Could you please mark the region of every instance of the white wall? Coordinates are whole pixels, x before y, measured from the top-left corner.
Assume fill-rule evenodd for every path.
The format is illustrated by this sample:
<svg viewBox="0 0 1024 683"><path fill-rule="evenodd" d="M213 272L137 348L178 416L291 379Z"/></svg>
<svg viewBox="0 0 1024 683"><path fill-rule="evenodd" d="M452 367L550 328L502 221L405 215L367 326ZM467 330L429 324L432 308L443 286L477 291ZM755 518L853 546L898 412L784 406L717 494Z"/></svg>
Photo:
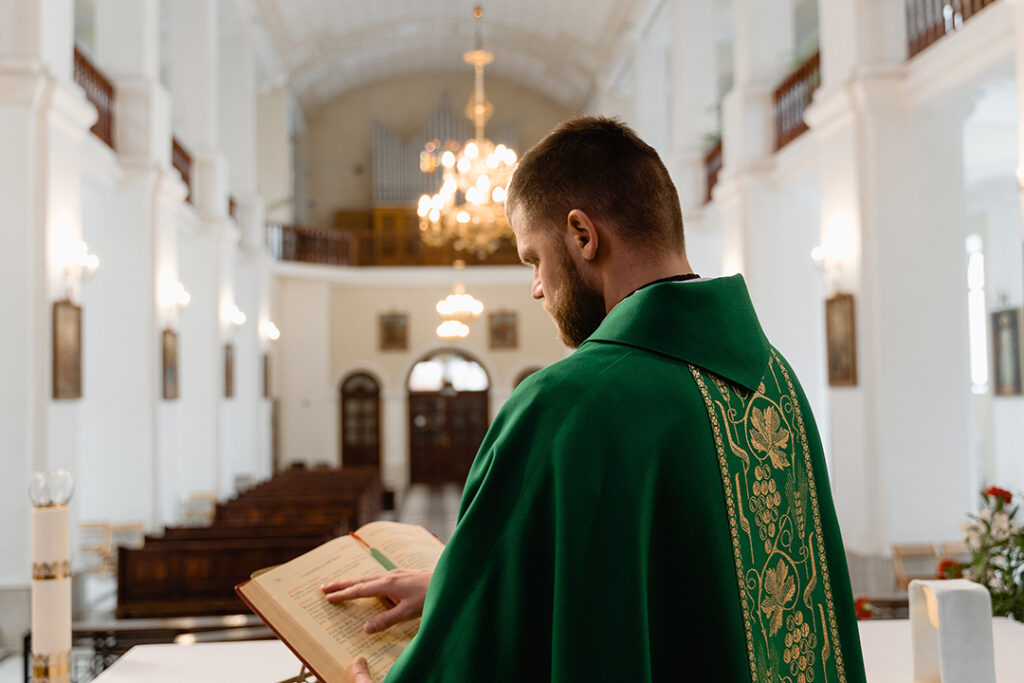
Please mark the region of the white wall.
<svg viewBox="0 0 1024 683"><path fill-rule="evenodd" d="M383 476L387 484L400 489L408 480L408 410L406 384L411 367L429 353L440 348L457 348L476 358L489 374L491 417L512 392L514 380L528 366L543 366L566 356L567 350L557 339L554 323L529 293L530 272L522 267L473 267L458 272L444 268L375 268L359 269L277 264L274 316L283 334L272 350L281 408L281 461L339 462L339 391L342 380L353 371L367 370L381 382ZM434 309L436 302L451 292L456 279L463 281L469 291L487 306L482 318L470 323L471 333L465 340L449 342L438 339L434 331L441 321ZM518 313L518 348L514 350L488 349L487 312L512 310ZM387 311L409 314L409 348L404 351L379 351L378 315Z"/></svg>

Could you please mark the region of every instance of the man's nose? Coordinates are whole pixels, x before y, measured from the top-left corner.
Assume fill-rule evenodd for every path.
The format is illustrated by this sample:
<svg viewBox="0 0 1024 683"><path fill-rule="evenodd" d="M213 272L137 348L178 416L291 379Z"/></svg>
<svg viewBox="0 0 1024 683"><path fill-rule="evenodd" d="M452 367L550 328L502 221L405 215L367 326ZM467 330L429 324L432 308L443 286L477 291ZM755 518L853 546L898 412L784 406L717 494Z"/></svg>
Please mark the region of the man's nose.
<svg viewBox="0 0 1024 683"><path fill-rule="evenodd" d="M539 300L544 298L543 290L541 282L539 278L535 278L532 287L531 294L534 299Z"/></svg>

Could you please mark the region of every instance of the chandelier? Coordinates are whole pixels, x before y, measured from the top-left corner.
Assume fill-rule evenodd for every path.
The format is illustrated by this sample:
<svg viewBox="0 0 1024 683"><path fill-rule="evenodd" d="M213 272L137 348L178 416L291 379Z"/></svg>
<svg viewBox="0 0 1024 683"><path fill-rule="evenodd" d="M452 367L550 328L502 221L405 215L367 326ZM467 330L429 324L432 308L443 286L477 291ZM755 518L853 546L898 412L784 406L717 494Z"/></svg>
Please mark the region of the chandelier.
<svg viewBox="0 0 1024 683"><path fill-rule="evenodd" d="M467 337L470 331L466 321L480 317L484 310L484 304L467 292L462 282L458 282L454 285L453 292L436 303L436 310L443 320L436 331L437 336L443 339L458 339Z"/></svg>
<svg viewBox="0 0 1024 683"><path fill-rule="evenodd" d="M493 61L493 53L483 50L479 21L483 15L482 8L478 6L473 9L476 21L476 49L464 54L464 61L475 68L475 87L466 109L466 115L475 125L475 136L461 147L450 141L443 145L437 140L428 142L420 156L420 171L432 174L439 165L443 168L443 183L437 194L421 196L418 203L421 237L426 244L437 247L449 243L457 250L485 257L496 250L512 234L504 212L507 185L517 160L516 152L502 144L494 145L483 133L494 108L484 95L484 67Z"/></svg>

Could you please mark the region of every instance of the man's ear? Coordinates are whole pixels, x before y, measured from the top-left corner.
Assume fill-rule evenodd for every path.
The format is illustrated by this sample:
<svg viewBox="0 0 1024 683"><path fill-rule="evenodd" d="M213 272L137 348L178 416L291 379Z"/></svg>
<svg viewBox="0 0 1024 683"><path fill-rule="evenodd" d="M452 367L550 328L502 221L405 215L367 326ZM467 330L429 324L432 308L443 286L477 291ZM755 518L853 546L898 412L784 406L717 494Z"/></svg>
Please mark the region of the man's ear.
<svg viewBox="0 0 1024 683"><path fill-rule="evenodd" d="M599 233L594 223L586 213L578 209L572 209L567 216L567 227L569 235L570 244L577 249L584 260L592 261L597 257L599 246Z"/></svg>

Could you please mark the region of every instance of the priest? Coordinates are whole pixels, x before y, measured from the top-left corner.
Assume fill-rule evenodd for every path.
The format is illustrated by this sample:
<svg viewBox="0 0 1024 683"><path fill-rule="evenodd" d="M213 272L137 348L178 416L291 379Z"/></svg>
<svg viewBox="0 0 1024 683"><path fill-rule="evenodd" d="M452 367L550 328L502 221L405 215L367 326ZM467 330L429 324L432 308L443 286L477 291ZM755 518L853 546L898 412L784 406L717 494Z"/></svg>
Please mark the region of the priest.
<svg viewBox="0 0 1024 683"><path fill-rule="evenodd" d="M657 153L618 121L584 116L561 125L524 156L510 183L506 207L521 258L533 271L532 297L541 301L575 353L525 379L502 408L481 445L467 480L455 532L432 574L402 571L324 586L330 601L369 596L388 597L396 606L366 625L371 632L423 614L418 634L387 675L387 683L537 681L767 681L863 683L864 673L848 573L819 436L805 395L790 365L764 336L741 276L704 280L693 273L685 255L682 216L675 188ZM374 675L361 657L352 667L356 683L369 683Z"/></svg>

